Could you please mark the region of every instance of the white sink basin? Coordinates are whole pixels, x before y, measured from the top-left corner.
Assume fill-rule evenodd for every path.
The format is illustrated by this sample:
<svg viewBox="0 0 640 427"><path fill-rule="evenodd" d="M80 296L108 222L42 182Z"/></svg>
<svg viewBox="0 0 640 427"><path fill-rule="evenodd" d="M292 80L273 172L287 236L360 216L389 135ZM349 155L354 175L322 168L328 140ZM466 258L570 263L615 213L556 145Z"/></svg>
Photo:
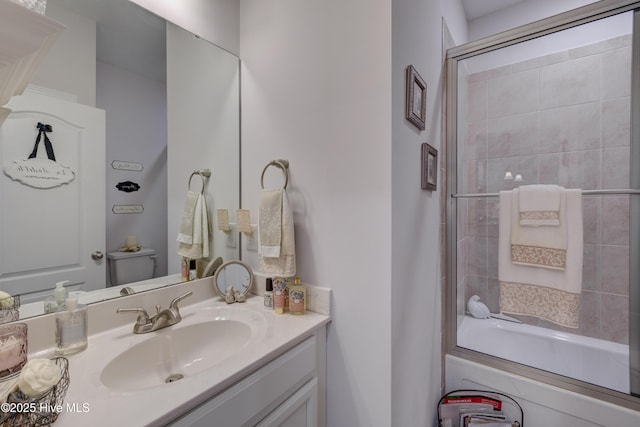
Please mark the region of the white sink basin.
<svg viewBox="0 0 640 427"><path fill-rule="evenodd" d="M226 310L204 310L203 312L193 316L187 324L179 324L150 333L137 335L142 340L115 356L102 370L101 380L104 385L112 389L127 391L163 386L167 383L181 380L212 368L228 359L239 352L256 338L255 329L255 319L225 315Z"/></svg>

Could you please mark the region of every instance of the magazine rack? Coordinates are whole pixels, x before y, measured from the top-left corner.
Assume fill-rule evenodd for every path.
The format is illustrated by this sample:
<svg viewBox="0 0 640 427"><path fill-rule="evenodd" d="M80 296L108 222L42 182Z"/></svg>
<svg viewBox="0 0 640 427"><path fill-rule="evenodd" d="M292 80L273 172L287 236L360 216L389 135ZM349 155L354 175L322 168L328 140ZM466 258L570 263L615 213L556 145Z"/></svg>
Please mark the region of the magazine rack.
<svg viewBox="0 0 640 427"><path fill-rule="evenodd" d="M502 402L502 412L513 420L514 424L520 427L524 427L523 418L524 420L524 413L522 408L516 400L504 393L482 390L461 389L463 390L455 390L447 393L442 396L439 401L437 410L438 414L438 427L444 427L445 425L442 415L442 407L447 399L452 397L481 396L499 400Z"/></svg>

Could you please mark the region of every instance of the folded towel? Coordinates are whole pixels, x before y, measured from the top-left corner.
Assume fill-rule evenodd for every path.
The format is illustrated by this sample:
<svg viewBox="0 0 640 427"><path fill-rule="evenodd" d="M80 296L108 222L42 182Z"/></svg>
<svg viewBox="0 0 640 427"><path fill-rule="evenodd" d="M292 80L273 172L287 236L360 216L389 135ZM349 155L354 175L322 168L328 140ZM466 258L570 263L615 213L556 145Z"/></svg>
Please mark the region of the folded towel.
<svg viewBox="0 0 640 427"><path fill-rule="evenodd" d="M568 189L565 193L567 242L565 271L514 264L511 259L511 245L512 199L515 195L510 191L500 191L499 254L500 312L536 316L560 325L574 328L578 327L579 308L582 283L583 237L582 206L581 190Z"/></svg>
<svg viewBox="0 0 640 427"><path fill-rule="evenodd" d="M43 394L57 384L60 380L62 375L60 369L55 362L49 359L41 358L36 358L28 361L23 367L20 373L18 381L18 387L22 393L30 397L37 397Z"/></svg>
<svg viewBox="0 0 640 427"><path fill-rule="evenodd" d="M209 225L206 201L203 195L199 193L195 193L196 197L195 207L191 208L192 191L188 192L180 232L177 239L179 243L178 254L189 259L196 259L207 258L209 255ZM190 234L186 233L190 230Z"/></svg>
<svg viewBox="0 0 640 427"><path fill-rule="evenodd" d="M520 189L514 189L511 199L511 232L510 236L511 244L511 259L513 263L518 264L535 266L545 268L565 270L566 264L567 234L566 206L566 198L564 188L560 194L559 217L559 226L540 226L534 227L522 226L518 216L522 211L520 206L522 199Z"/></svg>
<svg viewBox="0 0 640 427"><path fill-rule="evenodd" d="M556 185L529 185L519 187L519 224L522 226L560 226L560 201L561 195L564 189Z"/></svg>
<svg viewBox="0 0 640 427"><path fill-rule="evenodd" d="M277 190L262 190L259 213L260 261L262 273L277 276L288 277L296 275L295 238L293 216L285 189Z"/></svg>

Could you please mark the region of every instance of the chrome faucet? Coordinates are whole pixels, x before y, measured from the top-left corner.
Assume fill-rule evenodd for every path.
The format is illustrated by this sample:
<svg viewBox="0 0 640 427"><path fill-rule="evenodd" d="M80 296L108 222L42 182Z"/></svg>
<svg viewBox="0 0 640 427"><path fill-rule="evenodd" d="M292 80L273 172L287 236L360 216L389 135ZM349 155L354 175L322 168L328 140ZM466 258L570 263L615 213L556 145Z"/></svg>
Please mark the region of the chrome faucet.
<svg viewBox="0 0 640 427"><path fill-rule="evenodd" d="M156 305L156 313L154 316L150 317L145 309L140 307L132 308L121 308L117 309L117 313L135 312L139 313L136 323L134 324L133 333L138 334L148 333L179 323L182 319L179 310L178 303L183 299L191 295L194 292L190 291L182 295L173 299L167 309L162 310L160 305Z"/></svg>

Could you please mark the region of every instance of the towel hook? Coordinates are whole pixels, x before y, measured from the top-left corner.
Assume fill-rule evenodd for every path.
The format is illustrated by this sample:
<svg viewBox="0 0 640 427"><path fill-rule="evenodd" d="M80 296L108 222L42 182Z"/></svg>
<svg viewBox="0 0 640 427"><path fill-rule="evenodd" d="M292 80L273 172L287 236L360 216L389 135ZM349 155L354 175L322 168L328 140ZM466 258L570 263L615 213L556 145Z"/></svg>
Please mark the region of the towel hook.
<svg viewBox="0 0 640 427"><path fill-rule="evenodd" d="M205 177L210 177L211 173L210 169L200 169L198 170L194 170L190 176L188 183L188 190L191 191L191 182L194 175L198 175L200 176L202 181L202 185L200 193L204 195L205 183Z"/></svg>
<svg viewBox="0 0 640 427"><path fill-rule="evenodd" d="M261 186L264 190L264 176L266 171L270 166L274 166L280 168L283 172L285 180L283 188L287 189L286 188L288 184L289 176L288 167L289 169L289 161L285 159L276 159L278 160L273 160L268 163L265 167L262 172L261 179Z"/></svg>

